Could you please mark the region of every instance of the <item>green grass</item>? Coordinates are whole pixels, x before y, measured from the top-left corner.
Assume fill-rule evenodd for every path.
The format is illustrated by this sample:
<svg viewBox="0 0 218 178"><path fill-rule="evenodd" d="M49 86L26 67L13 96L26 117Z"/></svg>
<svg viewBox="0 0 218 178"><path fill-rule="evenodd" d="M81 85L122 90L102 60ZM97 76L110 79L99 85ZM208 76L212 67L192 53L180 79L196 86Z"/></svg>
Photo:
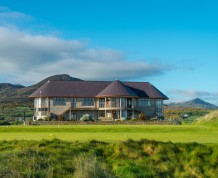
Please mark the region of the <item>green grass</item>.
<svg viewBox="0 0 218 178"><path fill-rule="evenodd" d="M150 139L159 141L186 142L194 142L203 143L218 144L218 128L208 125L73 125L69 126L62 125L58 126L0 126L0 140L32 140L51 139L56 138L67 141L77 141L84 142L92 140L97 140L109 142L116 142L123 141L129 139L137 140L144 139Z"/></svg>

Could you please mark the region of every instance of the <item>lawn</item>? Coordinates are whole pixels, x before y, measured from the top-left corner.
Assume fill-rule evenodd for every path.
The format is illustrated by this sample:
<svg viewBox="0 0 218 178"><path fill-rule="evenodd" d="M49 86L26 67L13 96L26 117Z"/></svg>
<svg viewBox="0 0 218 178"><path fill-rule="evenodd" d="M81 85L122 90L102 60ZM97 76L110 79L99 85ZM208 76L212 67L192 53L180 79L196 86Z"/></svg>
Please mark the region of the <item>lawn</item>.
<svg viewBox="0 0 218 178"><path fill-rule="evenodd" d="M69 126L62 125L58 126L0 126L0 140L33 140L50 139L57 138L62 140L71 141L75 141L84 142L92 140L98 140L108 142L116 142L123 141L129 139L138 140L143 139L150 139L158 141L184 142L194 142L212 144L218 144L218 128L216 127L200 125L73 125Z"/></svg>

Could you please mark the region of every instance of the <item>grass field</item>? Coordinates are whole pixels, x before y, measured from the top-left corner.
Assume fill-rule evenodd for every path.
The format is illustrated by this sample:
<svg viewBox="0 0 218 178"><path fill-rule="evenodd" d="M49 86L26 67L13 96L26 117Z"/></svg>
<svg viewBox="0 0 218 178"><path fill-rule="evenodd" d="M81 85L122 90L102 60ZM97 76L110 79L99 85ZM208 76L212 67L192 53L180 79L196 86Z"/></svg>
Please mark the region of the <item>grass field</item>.
<svg viewBox="0 0 218 178"><path fill-rule="evenodd" d="M138 140L143 139L150 139L160 141L185 142L196 142L201 143L214 144L218 145L218 128L213 126L205 125L73 125L69 126L62 125L58 126L0 126L0 140L31 140L52 139L57 138L62 140L71 141L75 141L84 142L92 140L96 140L108 142L114 142L123 141L129 139Z"/></svg>
<svg viewBox="0 0 218 178"><path fill-rule="evenodd" d="M32 126L0 126L0 177L75 177L88 178L99 177L106 178L124 177L128 178L143 177L206 177L217 178L218 172L218 117L215 112L197 120L189 125L78 125Z"/></svg>

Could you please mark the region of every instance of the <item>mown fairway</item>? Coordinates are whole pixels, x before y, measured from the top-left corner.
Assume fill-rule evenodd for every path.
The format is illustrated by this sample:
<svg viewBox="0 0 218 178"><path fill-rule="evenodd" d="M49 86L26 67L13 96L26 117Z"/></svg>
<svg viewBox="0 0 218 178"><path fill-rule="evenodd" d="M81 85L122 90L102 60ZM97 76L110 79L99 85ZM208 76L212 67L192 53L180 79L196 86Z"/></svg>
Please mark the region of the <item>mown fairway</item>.
<svg viewBox="0 0 218 178"><path fill-rule="evenodd" d="M185 142L190 142L207 143L218 144L218 127L199 125L73 125L69 126L62 125L58 126L0 126L0 140L31 140L52 139L57 138L62 140L71 141L76 141L83 142L91 140L98 140L108 142L112 142L123 141L128 139L139 140L144 138L149 139L160 141Z"/></svg>

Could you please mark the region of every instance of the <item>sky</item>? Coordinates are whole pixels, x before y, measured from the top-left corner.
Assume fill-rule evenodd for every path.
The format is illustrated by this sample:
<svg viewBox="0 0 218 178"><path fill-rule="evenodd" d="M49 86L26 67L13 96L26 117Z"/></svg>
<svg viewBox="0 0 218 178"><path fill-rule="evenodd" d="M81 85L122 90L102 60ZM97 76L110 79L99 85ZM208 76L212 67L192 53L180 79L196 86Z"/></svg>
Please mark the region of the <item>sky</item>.
<svg viewBox="0 0 218 178"><path fill-rule="evenodd" d="M0 83L6 83L21 84L27 86L34 84L49 76L57 74L65 74L86 80L113 80L150 82L170 98L167 102L180 102L200 98L208 102L218 105L218 85L216 77L218 76L218 1L214 0L151 0L91 0L28 0L0 0Z"/></svg>

